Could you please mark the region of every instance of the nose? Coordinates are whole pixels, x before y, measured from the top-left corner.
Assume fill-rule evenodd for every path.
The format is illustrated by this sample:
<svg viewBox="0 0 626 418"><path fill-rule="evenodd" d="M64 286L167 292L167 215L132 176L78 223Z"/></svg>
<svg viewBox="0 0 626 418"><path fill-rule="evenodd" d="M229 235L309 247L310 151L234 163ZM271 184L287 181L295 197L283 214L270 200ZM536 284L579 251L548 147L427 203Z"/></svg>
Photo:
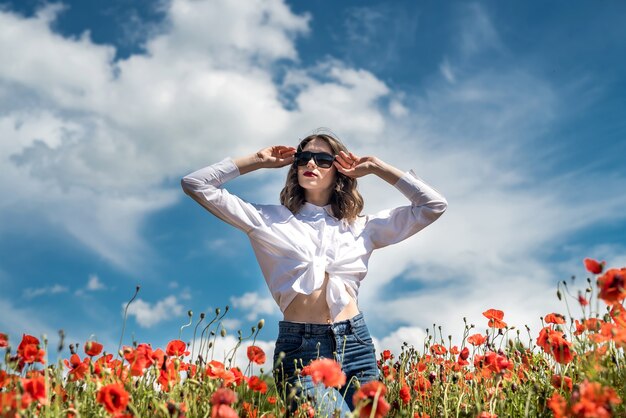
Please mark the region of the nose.
<svg viewBox="0 0 626 418"><path fill-rule="evenodd" d="M316 166L315 162L313 158L311 158L307 163L307 168L315 168Z"/></svg>

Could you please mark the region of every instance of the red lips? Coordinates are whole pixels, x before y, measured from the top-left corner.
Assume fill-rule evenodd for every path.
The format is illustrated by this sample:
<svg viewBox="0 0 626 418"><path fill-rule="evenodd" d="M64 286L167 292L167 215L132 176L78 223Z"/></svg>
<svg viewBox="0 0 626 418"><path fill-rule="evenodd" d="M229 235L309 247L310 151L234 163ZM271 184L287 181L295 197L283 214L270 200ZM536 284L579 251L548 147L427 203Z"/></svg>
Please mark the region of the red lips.
<svg viewBox="0 0 626 418"><path fill-rule="evenodd" d="M304 176L309 177L316 177L318 176L314 173L309 171L307 171L303 173Z"/></svg>

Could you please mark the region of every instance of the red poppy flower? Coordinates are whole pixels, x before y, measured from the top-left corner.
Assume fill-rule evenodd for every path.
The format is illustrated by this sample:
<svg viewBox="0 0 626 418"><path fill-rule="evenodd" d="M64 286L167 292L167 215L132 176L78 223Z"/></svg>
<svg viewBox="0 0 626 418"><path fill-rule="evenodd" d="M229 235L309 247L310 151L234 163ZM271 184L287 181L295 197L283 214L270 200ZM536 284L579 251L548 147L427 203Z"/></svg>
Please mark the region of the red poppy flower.
<svg viewBox="0 0 626 418"><path fill-rule="evenodd" d="M158 381L164 391L170 391L171 387L180 381L180 374L178 369L177 371L176 363L171 359L167 359L164 364L159 370L159 376Z"/></svg>
<svg viewBox="0 0 626 418"><path fill-rule="evenodd" d="M114 414L124 412L129 401L129 395L122 384L118 383L114 383L103 386L98 392L96 399L97 402L103 405L108 412Z"/></svg>
<svg viewBox="0 0 626 418"><path fill-rule="evenodd" d="M14 391L9 392L0 392L0 410L1 416L5 417L20 417L18 410L24 410L28 408L32 400L29 394L25 393L20 395Z"/></svg>
<svg viewBox="0 0 626 418"><path fill-rule="evenodd" d="M3 333L0 333L0 348L8 347L8 335Z"/></svg>
<svg viewBox="0 0 626 418"><path fill-rule="evenodd" d="M226 388L220 388L215 391L211 397L211 404L215 406L220 404L231 405L237 401L237 394L233 390Z"/></svg>
<svg viewBox="0 0 626 418"><path fill-rule="evenodd" d="M573 387L572 379L569 377L556 374L551 377L551 383L554 388L559 389L564 388L562 389L567 390L570 392L572 391Z"/></svg>
<svg viewBox="0 0 626 418"><path fill-rule="evenodd" d="M442 345L438 344L434 344L434 345L430 347L431 354L432 353L436 355L444 355L447 353L447 349Z"/></svg>
<svg viewBox="0 0 626 418"><path fill-rule="evenodd" d="M325 387L340 387L344 385L346 381L346 376L341 369L341 366L335 360L323 358L312 361L309 365L308 371L314 383L323 383Z"/></svg>
<svg viewBox="0 0 626 418"><path fill-rule="evenodd" d="M584 258L584 263L586 270L593 274L600 274L602 271L605 264L605 261L599 262L593 259L588 258Z"/></svg>
<svg viewBox="0 0 626 418"><path fill-rule="evenodd" d="M37 376L22 380L22 385L26 393L28 393L32 398L37 400L41 404L47 404L47 399L45 378L42 375Z"/></svg>
<svg viewBox="0 0 626 418"><path fill-rule="evenodd" d="M608 304L614 304L626 298L626 291L625 287L626 283L626 268L620 269L610 269L605 274L598 278L597 282L600 289L598 297L604 300Z"/></svg>
<svg viewBox="0 0 626 418"><path fill-rule="evenodd" d="M544 327L540 332L537 341L537 345L541 347L545 352L553 355L556 361L562 364L567 364L573 359L574 353L571 348L571 343L564 338L564 334L549 327Z"/></svg>
<svg viewBox="0 0 626 418"><path fill-rule="evenodd" d="M166 350L166 354L169 356L178 356L189 355L189 353L186 349L186 345L183 341L179 340L171 340L167 345Z"/></svg>
<svg viewBox="0 0 626 418"><path fill-rule="evenodd" d="M491 328L504 328L508 325L502 320L504 315L503 311L494 309L490 309L482 313L488 320L489 318L488 325Z"/></svg>
<svg viewBox="0 0 626 418"><path fill-rule="evenodd" d="M247 356L249 360L250 361L256 364L263 365L266 361L266 356L264 350L257 346L252 345L254 346L249 346L247 349Z"/></svg>
<svg viewBox="0 0 626 418"><path fill-rule="evenodd" d="M97 342L93 341L89 341L85 344L84 349L85 353L89 356L93 357L98 355L102 352L103 348L103 345Z"/></svg>
<svg viewBox="0 0 626 418"><path fill-rule="evenodd" d="M565 418L567 411L567 402L558 392L554 392L550 399L548 400L547 405L549 409L553 412L554 418Z"/></svg>
<svg viewBox="0 0 626 418"><path fill-rule="evenodd" d="M579 291L578 296L578 301L581 306L586 306L589 304L588 300L584 297L583 293Z"/></svg>
<svg viewBox="0 0 626 418"><path fill-rule="evenodd" d="M571 406L571 410L572 416L589 417L608 417L612 415L608 411L613 411L614 407L622 401L613 388L604 386L597 382L590 382L586 380L579 385L579 392L578 401Z"/></svg>
<svg viewBox="0 0 626 418"><path fill-rule="evenodd" d="M228 405L222 404L218 404L212 408L211 413L211 418L239 418L239 416L233 408Z"/></svg>
<svg viewBox="0 0 626 418"><path fill-rule="evenodd" d="M615 323L617 325L623 328L626 328L626 310L623 306L619 304L615 304L611 309L610 313L609 313L612 319Z"/></svg>
<svg viewBox="0 0 626 418"><path fill-rule="evenodd" d="M496 373L500 373L505 370L512 367L512 363L508 359L507 357L491 351L485 355L483 359L484 359L483 363L485 367L492 371Z"/></svg>
<svg viewBox="0 0 626 418"><path fill-rule="evenodd" d="M547 323L560 324L565 324L565 318L563 315L556 313L551 313L547 315L546 315L544 319Z"/></svg>
<svg viewBox="0 0 626 418"><path fill-rule="evenodd" d="M428 391L431 387L431 382L425 377L421 375L418 375L414 382L413 389L417 392L421 392L423 393Z"/></svg>
<svg viewBox="0 0 626 418"><path fill-rule="evenodd" d="M268 386L267 388L267 383L261 379L257 376L252 376L248 381L248 386L251 390L259 392L263 394L267 392Z"/></svg>
<svg viewBox="0 0 626 418"><path fill-rule="evenodd" d="M245 412L244 417L249 418L257 418L258 414L258 409L254 407L251 403L247 402L244 401L242 405L244 412ZM301 404L301 408L309 404L306 403ZM301 416L299 413L297 416ZM311 418L314 416L312 415L311 414Z"/></svg>
<svg viewBox="0 0 626 418"><path fill-rule="evenodd" d="M391 359L393 356L390 350L383 350L382 355L383 361L385 361Z"/></svg>
<svg viewBox="0 0 626 418"><path fill-rule="evenodd" d="M362 418L369 417L382 418L389 412L390 406L385 399L386 391L385 385L379 381L371 381L362 385L353 395L353 403L360 410L359 417ZM375 398L378 397L378 402L374 405Z"/></svg>
<svg viewBox="0 0 626 418"><path fill-rule="evenodd" d="M468 347L464 347L461 351L459 355L459 358L463 360L467 360L467 357L468 359L470 352L469 354L469 349Z"/></svg>
<svg viewBox="0 0 626 418"><path fill-rule="evenodd" d="M27 334L23 334L23 338L18 347L17 351L17 355L19 359L21 364L28 363L33 363L38 362L44 364L45 351L42 349L40 349L40 344L39 340L35 337Z"/></svg>
<svg viewBox="0 0 626 418"><path fill-rule="evenodd" d="M79 356L76 354L72 354L69 361L65 358L64 363L70 370L69 375L71 381L82 380L86 375L89 371L89 365L90 363L86 357L84 361L81 361Z"/></svg>
<svg viewBox="0 0 626 418"><path fill-rule="evenodd" d="M206 371L207 376L211 379L222 379L225 386L235 383L236 377L232 370L226 370L224 364L215 360L213 360L208 363Z"/></svg>
<svg viewBox="0 0 626 418"><path fill-rule="evenodd" d="M234 377L234 382L238 387L242 382L247 381L247 378L241 371L238 367L232 367L230 370Z"/></svg>
<svg viewBox="0 0 626 418"><path fill-rule="evenodd" d="M150 357L156 365L159 368L163 367L164 364L166 360L166 352L164 352L160 347L152 352Z"/></svg>
<svg viewBox="0 0 626 418"><path fill-rule="evenodd" d="M486 337L480 334L475 334L473 335L468 337L467 341L471 344L475 346L479 346L485 343L486 341Z"/></svg>
<svg viewBox="0 0 626 418"><path fill-rule="evenodd" d="M605 322L602 320L598 318L588 318L583 321L583 322L585 329L591 332L596 332L600 331L602 327Z"/></svg>
<svg viewBox="0 0 626 418"><path fill-rule="evenodd" d="M131 376L139 376L143 375L145 369L151 366L154 362L152 358L153 352L151 346L148 344L139 344L136 349L129 347L124 347L123 349L124 357L129 363L131 367Z"/></svg>
<svg viewBox="0 0 626 418"><path fill-rule="evenodd" d="M403 403L405 405L409 404L410 400L411 400L410 393L410 389L405 383L401 388L399 392L399 396Z"/></svg>

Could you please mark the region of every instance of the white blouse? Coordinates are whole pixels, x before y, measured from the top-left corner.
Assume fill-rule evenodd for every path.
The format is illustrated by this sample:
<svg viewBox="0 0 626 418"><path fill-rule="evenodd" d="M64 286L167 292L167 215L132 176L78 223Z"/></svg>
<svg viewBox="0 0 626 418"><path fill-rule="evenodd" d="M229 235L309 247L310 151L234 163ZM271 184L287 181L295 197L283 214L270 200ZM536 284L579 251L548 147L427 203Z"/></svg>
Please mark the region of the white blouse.
<svg viewBox="0 0 626 418"><path fill-rule="evenodd" d="M352 223L336 219L332 214L331 205L320 207L307 202L296 215L282 205L264 205L249 203L225 190L222 185L240 175L239 171L232 159L227 159L194 172L184 177L181 182L184 191L214 215L246 233L249 238L271 294L283 313L298 293L308 295L322 287L327 272L329 277L326 293L326 299L333 319L349 304L351 298L356 301L360 284L367 272L368 261L373 250L401 241L416 233L437 219L446 209L447 203L444 197L409 170L394 186L410 200L410 205L381 211L372 215L360 216Z"/></svg>

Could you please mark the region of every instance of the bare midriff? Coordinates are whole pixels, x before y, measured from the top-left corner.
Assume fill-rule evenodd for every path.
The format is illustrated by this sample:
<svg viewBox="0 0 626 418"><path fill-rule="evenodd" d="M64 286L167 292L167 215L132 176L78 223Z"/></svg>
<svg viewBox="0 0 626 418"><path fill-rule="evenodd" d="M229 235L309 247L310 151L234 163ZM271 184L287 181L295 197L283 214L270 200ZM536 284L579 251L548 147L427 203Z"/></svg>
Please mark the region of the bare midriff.
<svg viewBox="0 0 626 418"><path fill-rule="evenodd" d="M294 322L310 323L325 324L337 322L349 319L357 315L359 312L357 304L355 300L351 298L349 304L334 318L332 318L328 304L326 300L326 289L328 282L328 273L326 273L324 282L321 288L313 292L309 295L301 294L297 295L284 312L284 320Z"/></svg>

